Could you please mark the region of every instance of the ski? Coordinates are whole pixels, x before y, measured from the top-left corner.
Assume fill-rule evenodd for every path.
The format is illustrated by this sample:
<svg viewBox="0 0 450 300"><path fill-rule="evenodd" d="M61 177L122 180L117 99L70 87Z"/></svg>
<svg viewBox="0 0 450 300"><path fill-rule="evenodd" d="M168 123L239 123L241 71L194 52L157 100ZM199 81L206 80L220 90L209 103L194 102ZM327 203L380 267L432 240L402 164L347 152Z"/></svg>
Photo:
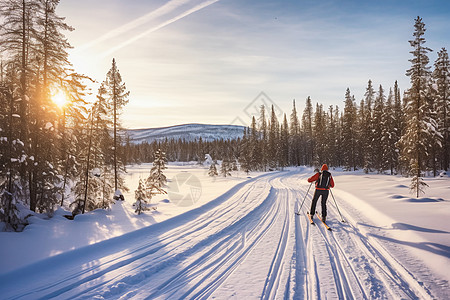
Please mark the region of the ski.
<svg viewBox="0 0 450 300"><path fill-rule="evenodd" d="M314 220L313 222L312 216L308 213L306 214L309 220L311 225L315 225Z"/></svg>
<svg viewBox="0 0 450 300"><path fill-rule="evenodd" d="M317 217L319 218L322 223L323 223L327 230L331 231L332 229L327 225L325 221L324 222L318 212L316 212Z"/></svg>

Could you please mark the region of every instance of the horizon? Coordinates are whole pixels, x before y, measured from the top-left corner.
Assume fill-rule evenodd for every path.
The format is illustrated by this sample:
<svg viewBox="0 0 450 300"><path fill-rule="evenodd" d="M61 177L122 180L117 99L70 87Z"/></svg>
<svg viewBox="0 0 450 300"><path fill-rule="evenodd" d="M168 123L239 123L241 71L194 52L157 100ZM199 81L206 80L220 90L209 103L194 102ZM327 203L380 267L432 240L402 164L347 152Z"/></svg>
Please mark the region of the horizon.
<svg viewBox="0 0 450 300"><path fill-rule="evenodd" d="M164 127L190 123L249 125L251 120L246 109L262 92L279 108L278 116L292 111L292 100L296 101L297 112L301 116L306 98L310 96L313 103L343 107L345 90L349 88L357 103L362 100L369 78L376 89L381 84L387 94L397 79L401 93L409 87L409 78L404 74L410 66L411 50L408 40L412 39L415 18L420 15L426 26L426 45L434 50L429 55L431 67L439 50L444 47L449 48L450 3L442 0L426 1L378 1L374 4L348 0L337 3L330 0L319 3L310 0L298 2L249 1L245 3L235 0L176 0L147 3L137 0L126 2L101 0L96 2L67 0L58 5L58 13L76 30L65 33L74 48L68 52L76 71L87 75L100 82L104 80L114 57L130 96L122 115L123 126L130 129ZM96 85L92 85L92 98L97 94Z"/></svg>

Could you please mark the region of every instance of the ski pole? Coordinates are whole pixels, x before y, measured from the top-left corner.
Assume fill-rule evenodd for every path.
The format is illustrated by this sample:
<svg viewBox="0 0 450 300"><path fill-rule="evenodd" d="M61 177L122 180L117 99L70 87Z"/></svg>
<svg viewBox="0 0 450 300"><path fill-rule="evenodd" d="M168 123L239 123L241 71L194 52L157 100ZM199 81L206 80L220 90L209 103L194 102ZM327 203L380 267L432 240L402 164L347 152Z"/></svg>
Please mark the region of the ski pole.
<svg viewBox="0 0 450 300"><path fill-rule="evenodd" d="M297 213L296 213L297 215L300 214L301 209L307 196L309 193L309 191L312 185L312 181L307 191L307 193L306 193L304 198L299 209Z"/></svg>
<svg viewBox="0 0 450 300"><path fill-rule="evenodd" d="M331 194L334 201L337 209L341 217L341 222L345 222L345 221L340 211L336 201L333 194L331 188L330 190Z"/></svg>

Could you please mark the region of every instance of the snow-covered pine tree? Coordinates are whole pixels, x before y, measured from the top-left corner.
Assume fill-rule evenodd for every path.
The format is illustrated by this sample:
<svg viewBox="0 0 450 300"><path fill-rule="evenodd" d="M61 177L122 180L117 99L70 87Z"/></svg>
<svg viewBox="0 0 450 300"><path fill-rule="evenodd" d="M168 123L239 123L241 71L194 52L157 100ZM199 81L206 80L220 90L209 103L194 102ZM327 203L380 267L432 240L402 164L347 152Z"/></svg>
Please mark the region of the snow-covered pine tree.
<svg viewBox="0 0 450 300"><path fill-rule="evenodd" d="M436 106L438 129L443 138L441 151L439 156L440 168L444 170L448 170L450 165L450 92L450 63L447 49L443 48L438 53L438 57L434 65L433 79L436 86Z"/></svg>
<svg viewBox="0 0 450 300"><path fill-rule="evenodd" d="M384 108L382 119L382 137L381 141L382 149L382 164L381 166L382 170L390 170L390 174L392 175L396 166L397 159L398 153L396 146L397 141L396 134L394 115L393 113L394 109L393 99L394 97L393 91L391 88Z"/></svg>
<svg viewBox="0 0 450 300"><path fill-rule="evenodd" d="M136 208L135 210L135 214L136 212L139 216L143 211L148 211L149 209L147 205L147 194L145 185L142 179L140 179L139 182L137 189L135 191L135 196L136 202L132 205Z"/></svg>
<svg viewBox="0 0 450 300"><path fill-rule="evenodd" d="M240 166L241 170L247 173L247 174L250 172L251 168L251 155L250 134L250 128L246 127L245 126L243 136L241 141L241 145L239 158ZM216 170L215 168L215 164L213 168L214 161L210 167L208 173L209 176L217 176L217 168Z"/></svg>
<svg viewBox="0 0 450 300"><path fill-rule="evenodd" d="M345 103L343 119L342 124L342 146L344 166L346 170L356 169L355 159L356 129L356 110L354 100L350 93L350 89L347 88L345 96Z"/></svg>
<svg viewBox="0 0 450 300"><path fill-rule="evenodd" d="M218 174L216 166L216 162L214 161L213 161L210 166L208 171L208 175L212 177L218 176ZM244 167L244 171L246 170ZM247 173L250 171L246 171Z"/></svg>
<svg viewBox="0 0 450 300"><path fill-rule="evenodd" d="M313 164L314 154L314 141L312 127L313 123L313 109L311 99L308 95L306 101L305 108L302 117L302 133L304 137L304 143L303 156L304 154L303 164L311 166Z"/></svg>
<svg viewBox="0 0 450 300"><path fill-rule="evenodd" d="M250 135L249 143L250 145L250 155L251 159L250 164L250 170L261 170L262 168L262 144L260 140L260 134L257 127L256 119L253 115L251 124Z"/></svg>
<svg viewBox="0 0 450 300"><path fill-rule="evenodd" d="M19 175L20 160L22 145L14 136L18 136L19 132L13 130L14 124L18 122L14 116L15 111L17 108L10 84L3 80L3 75L0 84L0 222L5 222L6 226L6 230L21 230L21 226L24 222L20 217L17 205L23 194L21 181Z"/></svg>
<svg viewBox="0 0 450 300"><path fill-rule="evenodd" d="M383 129L384 124L383 123L383 118L385 98L384 91L382 85L380 85L375 99L373 111L373 139L370 144L372 148L373 154L373 164L378 173L383 173L383 156L382 158L383 151L382 147Z"/></svg>
<svg viewBox="0 0 450 300"><path fill-rule="evenodd" d="M0 37L3 39L0 45L2 52L6 52L11 58L9 63L14 64L14 69L18 70L11 79L17 94L19 104L17 114L20 118L19 135L18 139L23 143L28 144L27 140L28 136L28 115L30 94L29 89L32 80L31 76L35 69L32 65L31 60L36 58L35 45L36 40L35 38L37 13L42 9L41 2L37 1L21 0L0 1L0 20L3 19L3 23L0 27ZM24 178L26 169L21 169L21 174Z"/></svg>
<svg viewBox="0 0 450 300"><path fill-rule="evenodd" d="M429 102L426 98L428 94L429 84L431 73L428 65L429 61L427 53L433 50L424 46L425 42L424 34L425 32L425 25L420 17L416 17L415 24L414 39L409 41L410 44L413 49L410 53L414 56L409 60L412 64L411 68L407 70L406 75L410 77L411 86L406 93L406 97L407 105L406 109L407 119L405 132L400 141L401 149L401 158L409 170L409 174L413 176L410 187L412 192L418 197L427 185L423 179L422 174L427 168L428 154L431 153L431 148L433 144L432 140L435 135L437 128L435 120L430 119L430 109Z"/></svg>
<svg viewBox="0 0 450 300"><path fill-rule="evenodd" d="M261 104L260 109L260 116L258 121L259 123L260 140L261 162L261 166L263 171L267 171L268 159L268 157L269 159L267 147L268 149L268 129L265 110L265 106Z"/></svg>
<svg viewBox="0 0 450 300"><path fill-rule="evenodd" d="M281 126L279 142L279 151L278 149L279 157L279 165L283 170L283 168L288 166L289 164L289 154L290 150L289 137L289 129L286 114L284 114L283 122Z"/></svg>
<svg viewBox="0 0 450 300"><path fill-rule="evenodd" d="M396 171L403 174L404 172L399 161L399 153L400 151L398 142L403 134L405 127L405 120L404 111L400 94L400 90L398 86L398 82L395 80L393 92L394 100L392 112L393 116L393 141L395 141L395 149L396 153L395 158L396 156L394 163Z"/></svg>
<svg viewBox="0 0 450 300"><path fill-rule="evenodd" d="M113 57L111 69L108 72L104 84L107 94L106 98L112 110L113 122L113 157L114 179L114 190L122 189L126 189L121 173L125 171L125 166L120 159L120 153L118 153L120 144L120 138L117 133L120 128L119 118L121 110L128 102L128 97L130 92L126 90L125 84L117 67L115 59Z"/></svg>
<svg viewBox="0 0 450 300"><path fill-rule="evenodd" d="M288 159L290 165L298 166L301 164L300 160L301 142L300 127L300 123L297 112L295 102L295 98L293 101L293 106L292 111L290 116L289 135L289 161Z"/></svg>
<svg viewBox="0 0 450 300"><path fill-rule="evenodd" d="M363 169L365 165L365 156L366 156L364 152L365 148L365 135L364 137L365 129L365 103L363 98L360 102L359 108L357 108L357 120L356 118L357 126L357 131L356 129L357 138L356 147L357 165L362 167Z"/></svg>
<svg viewBox="0 0 450 300"><path fill-rule="evenodd" d="M372 80L368 80L368 85L366 89L364 103L365 104L364 111L364 119L361 125L363 125L361 137L362 138L361 143L363 147L364 158L363 159L364 163L363 168L366 173L370 172L374 165L374 151L372 147L374 122L373 119L373 106L375 99L375 92L372 85Z"/></svg>
<svg viewBox="0 0 450 300"><path fill-rule="evenodd" d="M326 126L325 113L322 105L317 103L316 106L316 110L314 114L313 134L313 138L315 142L314 152L314 156L313 165L317 166L321 165L323 162L328 161L328 146L326 138L326 130L327 130Z"/></svg>
<svg viewBox="0 0 450 300"><path fill-rule="evenodd" d="M340 111L338 106L335 106L335 118L334 116L336 126L335 133L336 144L335 159L335 165L338 166L342 166L343 164L343 159L342 138L343 119L343 115Z"/></svg>
<svg viewBox="0 0 450 300"><path fill-rule="evenodd" d="M227 158L222 161L222 162L220 170L220 174L224 177L231 176L231 165Z"/></svg>
<svg viewBox="0 0 450 300"><path fill-rule="evenodd" d="M268 136L267 159L269 168L273 170L277 168L278 166L279 155L278 151L278 147L279 141L278 142L279 134L279 123L276 116L274 108L272 104L271 111L271 115L270 119Z"/></svg>
<svg viewBox="0 0 450 300"><path fill-rule="evenodd" d="M328 118L327 131L327 138L326 136L328 147L327 145L328 151L327 153L329 164L330 162L330 166L337 166L337 146L336 147L337 140L336 125L337 127L334 109L332 105L329 106L329 107L327 120Z"/></svg>
<svg viewBox="0 0 450 300"><path fill-rule="evenodd" d="M155 152L153 164L149 177L146 180L145 184L150 193L148 198L151 199L153 195L150 194L162 193L165 194L164 188L167 183L167 179L163 171L168 168L165 166L166 162L165 152L164 152L159 149L158 148Z"/></svg>

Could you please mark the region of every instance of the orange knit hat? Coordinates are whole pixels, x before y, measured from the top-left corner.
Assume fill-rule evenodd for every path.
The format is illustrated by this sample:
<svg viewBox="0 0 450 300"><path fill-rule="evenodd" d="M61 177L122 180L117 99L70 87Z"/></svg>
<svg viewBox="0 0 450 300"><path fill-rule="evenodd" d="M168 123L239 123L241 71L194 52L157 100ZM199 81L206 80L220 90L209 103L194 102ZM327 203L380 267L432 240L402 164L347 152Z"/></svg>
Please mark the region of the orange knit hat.
<svg viewBox="0 0 450 300"><path fill-rule="evenodd" d="M321 171L328 170L328 168L327 164L323 164L321 168Z"/></svg>

